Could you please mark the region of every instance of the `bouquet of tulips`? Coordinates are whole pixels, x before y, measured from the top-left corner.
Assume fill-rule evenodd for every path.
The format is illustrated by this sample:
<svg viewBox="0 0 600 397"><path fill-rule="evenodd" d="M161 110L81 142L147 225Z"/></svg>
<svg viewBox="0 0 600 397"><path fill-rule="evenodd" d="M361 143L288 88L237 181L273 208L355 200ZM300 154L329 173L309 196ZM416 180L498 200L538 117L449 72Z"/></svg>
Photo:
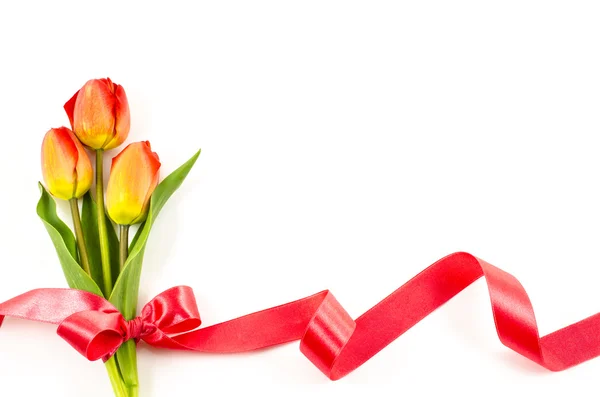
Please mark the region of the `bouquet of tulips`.
<svg viewBox="0 0 600 397"><path fill-rule="evenodd" d="M103 159L105 152L118 147L127 139L130 128L130 112L125 90L107 78L90 80L64 105L72 128L53 128L46 133L42 145L42 169L45 187L40 183L41 195L37 209L56 249L65 276L70 288L83 290L105 297L121 312L126 320L132 320L136 317L138 293L144 252L153 222L168 199L181 184L198 158L200 151L159 184L160 163L158 155L152 151L149 141L132 143L113 158L106 191L103 181ZM116 396L138 396L136 340L129 340L118 349L115 354L103 359ZM53 197L70 202L74 233L59 217ZM94 179L94 172L88 151L95 153L95 198L90 192ZM140 224L135 235L130 241L129 234L130 226Z"/></svg>

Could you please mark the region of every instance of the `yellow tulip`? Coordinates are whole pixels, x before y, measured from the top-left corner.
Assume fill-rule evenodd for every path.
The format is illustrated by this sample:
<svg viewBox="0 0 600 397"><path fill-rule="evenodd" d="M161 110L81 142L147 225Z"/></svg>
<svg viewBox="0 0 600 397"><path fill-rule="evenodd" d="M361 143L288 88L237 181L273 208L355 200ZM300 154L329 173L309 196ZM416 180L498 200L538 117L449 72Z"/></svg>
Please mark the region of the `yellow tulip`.
<svg viewBox="0 0 600 397"><path fill-rule="evenodd" d="M109 215L114 222L120 225L129 225L139 223L146 219L151 196L158 183L159 177L159 170L161 165L158 155L151 150L150 142L135 142L128 146L118 155L113 159L106 194L106 207Z"/></svg>
<svg viewBox="0 0 600 397"><path fill-rule="evenodd" d="M42 160L42 173L47 187L51 194L61 199L69 200L73 198L80 198L90 189L93 178L92 166L88 155L83 146L78 140L71 130L65 127L50 129L44 137L41 156Z"/></svg>

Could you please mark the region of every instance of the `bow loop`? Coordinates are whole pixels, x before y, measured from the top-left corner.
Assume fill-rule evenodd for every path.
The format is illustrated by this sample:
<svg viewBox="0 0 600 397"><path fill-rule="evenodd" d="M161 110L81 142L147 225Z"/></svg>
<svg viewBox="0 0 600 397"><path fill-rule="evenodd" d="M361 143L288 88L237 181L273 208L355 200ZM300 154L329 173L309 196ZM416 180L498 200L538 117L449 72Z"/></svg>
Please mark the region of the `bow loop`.
<svg viewBox="0 0 600 397"><path fill-rule="evenodd" d="M144 306L141 317L148 323L155 325L161 331L166 334L176 334L186 332L195 329L201 325L201 320L195 297L192 288L185 286L178 286L169 289L161 293Z"/></svg>
<svg viewBox="0 0 600 397"><path fill-rule="evenodd" d="M81 354L91 361L111 356L124 341L124 330L126 327L126 323L122 315L115 308L114 312L105 312L89 310L76 313L71 315L61 322L57 330L58 335L64 339Z"/></svg>

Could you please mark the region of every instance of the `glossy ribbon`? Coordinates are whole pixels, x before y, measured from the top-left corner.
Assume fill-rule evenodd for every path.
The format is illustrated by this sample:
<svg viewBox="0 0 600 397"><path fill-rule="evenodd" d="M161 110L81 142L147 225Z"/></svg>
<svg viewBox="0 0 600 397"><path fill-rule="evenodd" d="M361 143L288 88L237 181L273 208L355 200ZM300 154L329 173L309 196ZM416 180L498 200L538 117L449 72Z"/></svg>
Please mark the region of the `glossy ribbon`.
<svg viewBox="0 0 600 397"><path fill-rule="evenodd" d="M127 339L142 340L154 347L212 353L236 353L259 349L301 339L300 349L313 364L332 380L340 379L364 363L418 322L482 276L487 281L497 333L502 343L518 353L552 371L562 370L600 355L600 313L540 338L532 306L526 292L515 277L467 253L454 253L434 263L354 321L328 290L309 297L198 330L201 322L192 289L184 286L169 289L150 301L135 320L128 321L105 299L83 291L66 289L40 289L31 291L0 304L0 326L5 316L58 324L58 334L89 360L106 359Z"/></svg>

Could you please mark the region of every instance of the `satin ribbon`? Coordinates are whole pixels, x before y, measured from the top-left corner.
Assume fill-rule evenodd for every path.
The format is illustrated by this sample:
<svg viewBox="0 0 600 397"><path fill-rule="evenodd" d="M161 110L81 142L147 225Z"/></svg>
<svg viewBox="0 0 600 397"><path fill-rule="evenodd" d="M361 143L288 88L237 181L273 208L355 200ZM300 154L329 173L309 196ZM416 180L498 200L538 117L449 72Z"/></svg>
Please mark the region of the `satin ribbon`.
<svg viewBox="0 0 600 397"><path fill-rule="evenodd" d="M302 353L328 377L334 381L341 378L360 366L425 317L482 276L487 282L496 329L501 343L551 371L560 371L600 355L600 313L540 338L532 306L526 292L515 277L490 264L467 253L454 253L434 263L354 321L328 290L305 298L197 330L201 322L192 289L184 286L172 288L160 294L144 306L138 318L128 321L105 299L87 292L69 289L39 289L31 291L0 304L0 326L5 316L58 324L58 334L89 360L108 359L125 340L142 340L153 347L212 353L238 353L299 340Z"/></svg>

